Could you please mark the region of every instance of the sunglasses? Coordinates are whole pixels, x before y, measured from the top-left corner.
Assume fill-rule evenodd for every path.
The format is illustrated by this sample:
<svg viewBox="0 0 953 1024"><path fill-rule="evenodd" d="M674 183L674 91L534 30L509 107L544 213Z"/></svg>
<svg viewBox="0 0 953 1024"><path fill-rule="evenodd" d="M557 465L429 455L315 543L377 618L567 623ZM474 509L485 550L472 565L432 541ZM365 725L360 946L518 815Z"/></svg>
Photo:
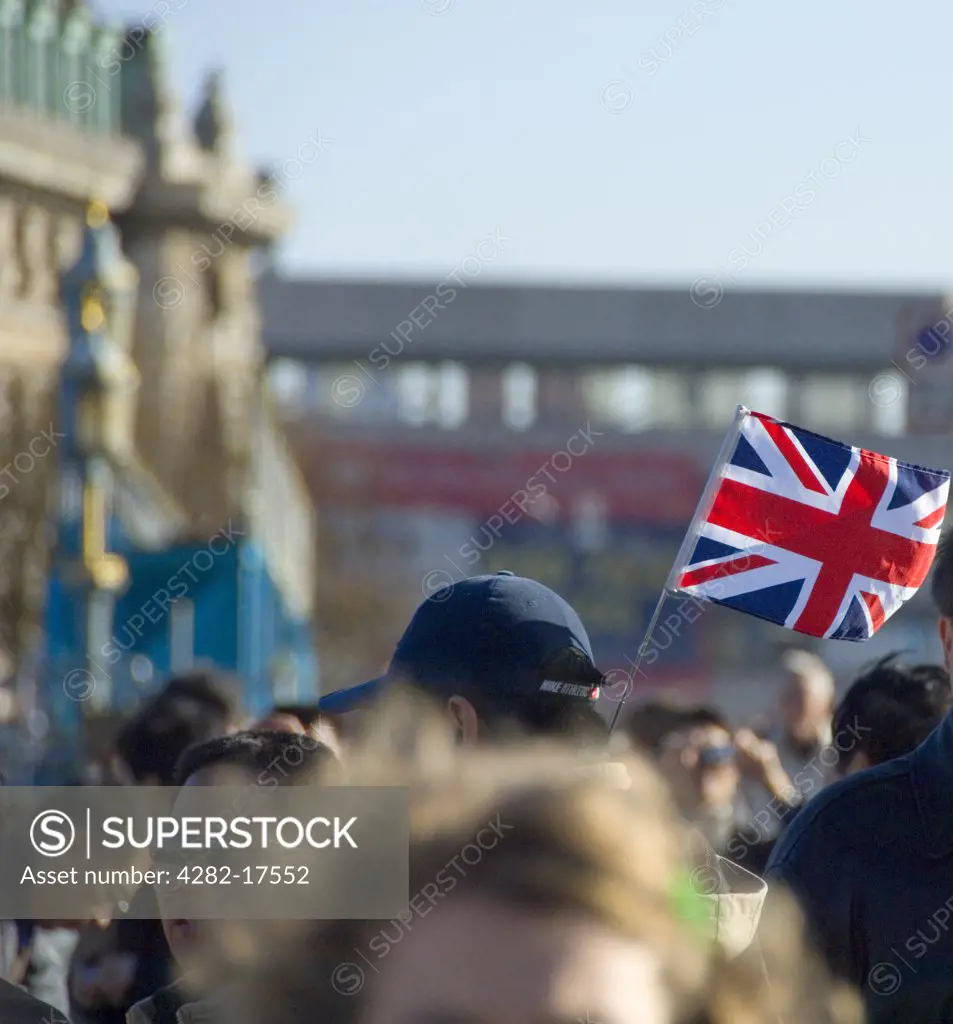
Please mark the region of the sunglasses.
<svg viewBox="0 0 953 1024"><path fill-rule="evenodd" d="M733 761L735 757L736 751L733 745L728 744L726 745L710 747L702 750L699 754L699 765L704 768L724 765Z"/></svg>

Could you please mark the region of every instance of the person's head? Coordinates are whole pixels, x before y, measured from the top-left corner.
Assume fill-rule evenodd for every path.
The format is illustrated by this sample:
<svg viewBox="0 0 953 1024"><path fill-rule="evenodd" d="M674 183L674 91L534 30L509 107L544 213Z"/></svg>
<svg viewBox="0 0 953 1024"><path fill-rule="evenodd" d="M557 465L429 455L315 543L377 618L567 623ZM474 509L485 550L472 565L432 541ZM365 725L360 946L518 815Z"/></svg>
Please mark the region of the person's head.
<svg viewBox="0 0 953 1024"><path fill-rule="evenodd" d="M511 754L492 752L487 744L461 750L438 768L393 777L410 788L411 802L410 891L423 909L406 930L396 934L385 922L331 922L316 925L307 942L291 941L301 960L278 953L280 976L269 969L278 999L268 998L268 1022L284 1019L297 998L319 1019L356 1020L377 1024L428 1020L482 1022L581 1020L668 1024L673 1003L698 986L707 968L707 937L681 948L686 926L677 913L681 830L662 783L644 764L630 769L627 789L579 772L576 756L542 748ZM338 965L353 966L355 950L374 949L376 971L351 1006L334 1007L341 993L353 992ZM469 846L480 852L462 862L459 852Z"/></svg>
<svg viewBox="0 0 953 1024"><path fill-rule="evenodd" d="M833 744L841 754L837 767L838 774L845 776L882 763L910 752L929 735L953 704L953 691L947 671L940 666L927 664L909 665L899 660L895 653L886 656L864 671L848 690L834 713L833 726Z"/></svg>
<svg viewBox="0 0 953 1024"><path fill-rule="evenodd" d="M335 758L334 752L307 734L273 730L253 729L218 737L192 746L182 753L175 770L174 781L175 786L242 785L252 782L262 786L304 784Z"/></svg>
<svg viewBox="0 0 953 1024"><path fill-rule="evenodd" d="M174 781L181 791L173 806L173 814L183 812L183 791L196 786L302 786L311 784L317 774L335 760L335 753L308 735L264 730L246 730L196 744L183 752L176 767ZM177 962L184 967L198 968L207 976L218 978L225 972L224 960L215 938L219 930L215 922L201 921L181 916L181 903L179 899L170 900L160 886L157 893L163 930L170 949ZM162 853L155 850L154 857L161 867ZM174 855L169 862L173 871L179 862Z"/></svg>
<svg viewBox="0 0 953 1024"><path fill-rule="evenodd" d="M948 672L953 672L953 529L948 529L943 531L939 540L932 568L931 595L939 616L939 634L943 650L944 664Z"/></svg>
<svg viewBox="0 0 953 1024"><path fill-rule="evenodd" d="M428 1021L506 1024L538 1021L618 1024L760 1024L778 1019L764 1013L765 985L752 971L744 976L718 943L707 903L695 892L681 860L686 836L659 776L638 758L625 763L625 785L617 777L580 773L576 755L535 746L503 753L489 744L466 749L415 776L377 766L381 773L408 788L411 810L410 907L397 921L319 921L293 932L252 970L246 1021L267 1024L307 1017L347 1024L407 1024ZM795 1012L783 1018L791 1024L814 1024L825 1019ZM819 1000L823 989L819 982L801 1002ZM720 1002L730 1003L733 1017L719 1011ZM785 1001L777 1001L774 1010L794 1009ZM739 1016L738 999L744 994L747 1004ZM797 925L788 931L797 944Z"/></svg>
<svg viewBox="0 0 953 1024"><path fill-rule="evenodd" d="M831 672L820 658L811 652L800 650L789 650L781 657L783 680L779 703L782 726L787 736L798 744L807 746L821 741L828 735L835 696L834 680Z"/></svg>
<svg viewBox="0 0 953 1024"><path fill-rule="evenodd" d="M171 678L160 692L139 709L119 733L116 743L117 754L124 772L133 783L139 785L173 785L176 763L185 749L192 745L226 733L237 727L238 710L231 678L212 672L197 672Z"/></svg>
<svg viewBox="0 0 953 1024"><path fill-rule="evenodd" d="M550 735L576 735L583 739L605 738L608 728L595 709L604 676L595 666L589 638L577 614L560 596L536 581L501 572L445 585L421 604L399 642L385 676L349 690L328 694L318 703L321 711L336 717L355 713L395 682L413 685L441 704L465 744L492 736L513 726L532 733Z"/></svg>
<svg viewBox="0 0 953 1024"><path fill-rule="evenodd" d="M344 730L328 716L321 713L315 703L310 704L287 704L277 705L262 719L255 724L253 728L271 730L309 735L334 751L340 757L343 748Z"/></svg>
<svg viewBox="0 0 953 1024"><path fill-rule="evenodd" d="M369 1024L397 1024L410 1020L463 1020L496 1024L534 1020L608 1020L646 1024L663 1024L670 1019L673 998L663 959L644 935L621 928L576 894L565 896L554 886L525 884L528 879L490 879L463 892L399 947L375 983L364 1020ZM649 933L653 908L648 898L639 910L645 917L640 926ZM515 873L531 871L530 863L508 865Z"/></svg>
<svg viewBox="0 0 953 1024"><path fill-rule="evenodd" d="M679 804L688 816L707 811L726 811L732 808L737 794L740 778L730 726L725 718L714 709L699 707L680 711L659 743L659 767L670 782Z"/></svg>
<svg viewBox="0 0 953 1024"><path fill-rule="evenodd" d="M661 753L663 741L683 724L690 709L686 705L662 700L653 700L640 705L633 710L625 724L625 730L637 749L655 757Z"/></svg>

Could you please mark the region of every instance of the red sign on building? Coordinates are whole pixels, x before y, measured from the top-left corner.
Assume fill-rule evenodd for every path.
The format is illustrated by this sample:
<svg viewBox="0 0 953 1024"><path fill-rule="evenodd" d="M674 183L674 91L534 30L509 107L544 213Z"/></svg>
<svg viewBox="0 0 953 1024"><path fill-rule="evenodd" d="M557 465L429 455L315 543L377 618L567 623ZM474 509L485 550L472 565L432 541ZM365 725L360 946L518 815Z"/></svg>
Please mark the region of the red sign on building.
<svg viewBox="0 0 953 1024"><path fill-rule="evenodd" d="M556 451L528 450L504 452L405 444L376 444L348 441L316 441L304 446L304 466L320 503L400 508L423 507L491 516L508 502L529 509L545 495L567 511L578 498L598 496L609 519L660 525L687 525L704 485L704 473L696 460L681 453L630 451L600 451L597 445L588 445L581 431L566 446Z"/></svg>
<svg viewBox="0 0 953 1024"><path fill-rule="evenodd" d="M579 433L559 450L482 451L461 446L308 439L301 447L302 460L320 509L353 509L362 513L413 512L443 513L457 526L453 542L435 539L429 575L447 581L503 568L539 579L567 597L586 623L600 667L624 669L636 654L646 626L703 489L709 467L683 452L601 450ZM708 682L705 653L706 623L682 623L677 635L659 636L651 673L637 680L641 689L674 684L698 696Z"/></svg>

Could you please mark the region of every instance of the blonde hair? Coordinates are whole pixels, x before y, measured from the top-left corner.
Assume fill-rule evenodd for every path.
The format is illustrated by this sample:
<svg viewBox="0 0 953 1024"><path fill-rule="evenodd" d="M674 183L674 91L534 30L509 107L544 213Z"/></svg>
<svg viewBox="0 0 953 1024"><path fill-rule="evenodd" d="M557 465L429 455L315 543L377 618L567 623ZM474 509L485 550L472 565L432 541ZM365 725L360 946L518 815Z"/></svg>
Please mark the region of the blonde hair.
<svg viewBox="0 0 953 1024"><path fill-rule="evenodd" d="M611 767L591 755L581 762L579 752L544 743L461 749L433 719L419 719L420 705L390 702L386 711L390 727L382 732L372 724L365 745L335 781L349 784L407 786L410 796L411 823L410 892L417 895L492 821L500 822L499 841L458 880L452 899L466 892L545 914L564 913L585 918L643 944L655 955L680 1022L687 1024L776 1024L778 1016L765 1016L766 997L747 959L733 966L711 937L706 903L692 890L683 858L689 840L661 777L637 755ZM288 943L263 962L248 1004L255 1024L277 1024L307 1016L327 1022L357 1022L366 992L356 996L338 991L335 973L381 929L382 922L321 922L304 933L289 934ZM793 1013L784 1024L817 1024L820 1020ZM840 1016L822 1019L852 1024L861 1017ZM785 999L792 1012L797 1003Z"/></svg>
<svg viewBox="0 0 953 1024"><path fill-rule="evenodd" d="M781 666L788 678L796 678L804 680L810 687L820 694L833 699L835 692L835 684L833 675L824 661L817 655L812 652L801 649L789 649L781 656Z"/></svg>

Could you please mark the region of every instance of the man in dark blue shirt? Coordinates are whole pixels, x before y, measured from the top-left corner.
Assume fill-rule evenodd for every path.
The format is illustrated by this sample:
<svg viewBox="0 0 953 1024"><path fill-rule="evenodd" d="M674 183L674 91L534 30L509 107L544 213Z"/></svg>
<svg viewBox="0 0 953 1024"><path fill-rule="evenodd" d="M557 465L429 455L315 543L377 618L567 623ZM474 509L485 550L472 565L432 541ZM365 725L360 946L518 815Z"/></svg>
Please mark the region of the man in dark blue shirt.
<svg viewBox="0 0 953 1024"><path fill-rule="evenodd" d="M844 758L861 758L852 766L866 768L829 786L801 811L779 841L766 869L769 883L788 887L799 901L815 941L835 972L857 985L865 999L872 1024L936 1024L953 1021L953 712L947 711L935 728L936 717L949 707L948 684L941 673L923 666L908 671L908 683L895 689L893 698L874 687L857 705L858 744ZM948 671L953 658L953 533L940 541L933 574L932 593L940 615L939 630ZM916 705L923 711L918 727L929 736L908 754L878 764L902 738L905 726L916 727Z"/></svg>

